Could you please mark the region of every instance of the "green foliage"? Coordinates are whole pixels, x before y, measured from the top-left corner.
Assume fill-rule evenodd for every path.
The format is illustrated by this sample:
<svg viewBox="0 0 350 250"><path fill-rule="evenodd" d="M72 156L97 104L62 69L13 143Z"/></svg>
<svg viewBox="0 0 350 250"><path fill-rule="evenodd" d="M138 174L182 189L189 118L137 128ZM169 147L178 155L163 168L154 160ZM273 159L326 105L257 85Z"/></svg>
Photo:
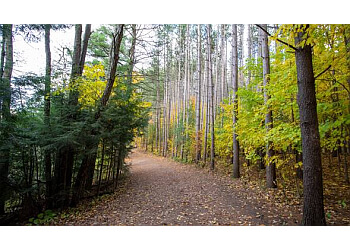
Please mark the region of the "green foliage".
<svg viewBox="0 0 350 250"><path fill-rule="evenodd" d="M105 147L105 163L102 167L102 181L110 185L110 181L117 178L117 167L124 175L127 171L129 166L123 162L128 154L135 136L140 133L148 121L149 105L142 101L142 95L135 90L142 78L134 71L132 80L128 75L129 63L128 44L123 40L120 55L120 64L117 69L117 76L111 96L105 107L100 107L100 100L106 85L106 75L113 26L101 26L99 30L92 33L92 39L89 43L89 51L96 61L85 65L82 77L73 80L68 82L69 77L65 62L58 62L53 69L50 100L50 117L44 117L44 77L29 74L13 79L12 84L11 120L0 120L0 148L10 152L9 158L10 162L8 181L8 189L6 194L6 213L21 209L24 219L44 209L62 204L61 199L62 195L70 197L80 168L83 164L84 157L97 153L96 162L91 166L99 170L102 157L102 143ZM35 217L31 218L29 223L37 225L46 224L56 215L49 209ZM52 190L51 198L47 196L47 166L45 160L49 155ZM71 171L67 166L68 158L62 157L61 150L67 148L74 153L73 165ZM62 168L66 168L65 174L70 170L72 176L66 175L71 180L64 180L67 187L63 191L63 187L57 184L62 175ZM5 126L12 140L2 140L3 131ZM92 179L92 185L96 185L99 175L99 171L94 171ZM97 149L90 149L93 144L98 145ZM100 116L96 120L96 114L98 110Z"/></svg>
<svg viewBox="0 0 350 250"><path fill-rule="evenodd" d="M102 64L105 68L106 67L107 69L109 61L110 43L113 32L113 27L110 25L103 25L100 27L91 34L90 40L88 46L88 52L93 58L92 65L98 64Z"/></svg>
<svg viewBox="0 0 350 250"><path fill-rule="evenodd" d="M35 217L33 217L29 219L27 224L25 224L31 226L34 225L46 225L56 218L57 218L57 214L51 210L45 210L44 212L39 214Z"/></svg>
<svg viewBox="0 0 350 250"><path fill-rule="evenodd" d="M346 200L340 200L339 199L338 204L340 204L342 208L346 208L347 206L346 202L344 201Z"/></svg>

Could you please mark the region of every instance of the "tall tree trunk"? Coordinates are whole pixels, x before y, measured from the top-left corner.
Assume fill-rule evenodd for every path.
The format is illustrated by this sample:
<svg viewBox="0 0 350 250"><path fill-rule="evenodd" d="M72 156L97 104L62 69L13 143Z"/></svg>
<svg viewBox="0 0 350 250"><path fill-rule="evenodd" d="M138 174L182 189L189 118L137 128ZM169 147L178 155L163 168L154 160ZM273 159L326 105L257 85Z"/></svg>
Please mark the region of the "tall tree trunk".
<svg viewBox="0 0 350 250"><path fill-rule="evenodd" d="M87 186L91 186L92 182L91 173L93 174L94 169L97 155L98 141L97 139L92 139L91 142L86 145L86 151L77 175L76 180L74 187L74 191L72 199L72 205L76 205L79 201L82 196L84 191ZM110 57L110 64L109 73L106 86L102 96L100 102L98 109L95 114L95 122L100 118L102 110L107 104L114 85L116 75L117 65L119 61L119 53L122 40L123 36L123 31L124 25L122 24L116 26L115 33L112 42ZM89 136L94 138L98 132L91 130Z"/></svg>
<svg viewBox="0 0 350 250"><path fill-rule="evenodd" d="M175 157L178 157L178 151L179 143L181 139L181 131L179 131L180 121L180 115L182 98L180 98L181 82L181 60L179 57L178 62L178 70L177 83L176 100L177 100L176 104L177 108L176 114L176 124L175 135L176 133L175 140ZM180 54L180 51L179 52Z"/></svg>
<svg viewBox="0 0 350 250"><path fill-rule="evenodd" d="M160 65L159 60L159 52L160 54L159 48L159 44L157 44L157 66L156 64L157 70L156 89L156 117L155 122L156 130L155 135L156 133L156 138L155 142L156 146L156 151L158 155L160 153L159 149L160 131L159 126L160 128L160 78L159 74L160 74L159 69Z"/></svg>
<svg viewBox="0 0 350 250"><path fill-rule="evenodd" d="M10 162L10 149L8 144L10 136L11 122L11 115L10 111L11 101L11 81L13 66L13 51L12 28L12 24L7 25L3 24L3 37L5 46L5 62L3 74L1 80L1 87L3 94L1 106L1 114L2 118L1 122L4 122L2 132L0 139L2 143L0 149L0 215L5 213L5 204L7 197L9 189L8 182L8 177Z"/></svg>
<svg viewBox="0 0 350 250"><path fill-rule="evenodd" d="M123 153L122 149L123 150L121 146L119 146L118 151L117 168L115 182L115 188L117 187L118 183L119 177L123 163Z"/></svg>
<svg viewBox="0 0 350 250"><path fill-rule="evenodd" d="M91 24L87 24L86 27L83 43L81 38L82 32L82 24L75 24L75 35L74 48L72 62L72 67L70 79L70 89L68 104L69 108L67 116L69 123L75 122L77 116L78 92L75 85L75 82L78 77L82 75L84 65L88 42L91 32ZM57 157L54 182L55 194L57 202L56 206L59 207L65 206L69 204L70 191L72 182L72 177L75 154L75 150L73 146L68 144L69 145L64 145L58 150Z"/></svg>
<svg viewBox="0 0 350 250"><path fill-rule="evenodd" d="M197 45L197 73L198 81L196 97L196 148L196 158L195 160L197 164L200 161L201 155L201 145L200 126L200 120L201 114L200 110L201 102L201 25L197 25L197 40L198 38Z"/></svg>
<svg viewBox="0 0 350 250"><path fill-rule="evenodd" d="M221 95L220 99L222 103L224 101L225 95L226 69L226 43L225 45L226 39L225 30L225 26L223 23L221 26L221 67L221 81L220 86L221 84L221 89L220 93ZM221 127L223 127L224 114L224 110L222 107L222 116Z"/></svg>
<svg viewBox="0 0 350 250"><path fill-rule="evenodd" d="M164 81L164 96L163 100L164 106L164 127L163 125L164 130L163 137L163 146L162 157L166 157L168 153L168 149L169 129L170 119L171 103L170 98L171 100L169 88L170 90L169 81L169 61L168 63L169 57L169 46L171 46L172 45L168 43L166 46L164 43L164 76L165 74ZM167 33L166 35L166 39L170 39Z"/></svg>
<svg viewBox="0 0 350 250"><path fill-rule="evenodd" d="M75 33L74 48L72 60L71 79L73 79L79 75L80 69L80 61L81 49L81 45L82 25L80 24L76 24L75 27Z"/></svg>
<svg viewBox="0 0 350 250"><path fill-rule="evenodd" d="M119 61L119 54L121 43L123 36L123 32L124 26L125 25L121 24L116 26L113 42L112 40L111 56L110 60L111 62L110 67L109 74L106 87L100 101L101 105L99 106L104 107L105 107L108 101L114 85L116 75L117 65ZM100 111L96 114L95 118L99 118L101 109L98 110Z"/></svg>
<svg viewBox="0 0 350 250"><path fill-rule="evenodd" d="M251 24L248 24L248 30L247 47L247 56L248 60L251 60L252 58L252 37L251 32L252 34L251 28ZM247 76L246 88L250 84L251 78L251 71L252 70L248 69Z"/></svg>
<svg viewBox="0 0 350 250"><path fill-rule="evenodd" d="M78 75L81 76L82 76L83 71L85 62L86 54L87 54L88 42L90 38L91 32L91 24L86 24L85 27L84 36L82 45L81 50L79 62L79 70Z"/></svg>
<svg viewBox="0 0 350 250"><path fill-rule="evenodd" d="M239 155L239 144L237 138L236 128L237 124L238 100L237 98L238 82L238 63L237 42L237 25L235 24L233 25L232 26L232 77L233 97L232 101L233 103L233 178L239 178L240 176Z"/></svg>
<svg viewBox="0 0 350 250"><path fill-rule="evenodd" d="M238 64L238 68L242 68L244 64L243 60L244 58L244 52L243 43L244 31L245 27L244 24L240 24L237 28L238 29L237 33L238 41L238 57L239 55ZM245 83L244 80L244 76L243 71L240 71L239 73L238 80L240 81L239 85L240 87L244 87Z"/></svg>
<svg viewBox="0 0 350 250"><path fill-rule="evenodd" d="M0 80L2 79L4 71L4 67L5 51L5 37L3 31L4 33L4 26L6 25L1 25L0 27L1 29L2 35L3 33L2 38L1 47L0 64ZM2 102L0 98L0 106Z"/></svg>
<svg viewBox="0 0 350 250"><path fill-rule="evenodd" d="M311 45L306 44L300 47L300 43L305 40L309 25L304 25L300 28L302 29L295 38L295 44L297 48L295 52L297 73L298 91L298 104L299 108L302 146L304 177L303 180L304 192L303 218L302 223L304 225L326 225L323 201L323 186L322 173L321 152L319 131L317 113L317 106L315 88L315 81L312 60L312 50Z"/></svg>
<svg viewBox="0 0 350 250"><path fill-rule="evenodd" d="M214 109L214 119L216 119L217 115L217 109L216 109L219 105L221 101L220 99L221 95L220 96L219 80L219 65L221 54L220 56L219 41L220 28L218 24L217 26L217 30L215 45L215 56L214 54L215 62L215 69L211 71L214 71L214 73L211 73L215 75L214 94L214 104L213 104L215 108Z"/></svg>
<svg viewBox="0 0 350 250"><path fill-rule="evenodd" d="M56 157L56 161L54 173L53 188L53 206L58 207L63 207L66 203L69 196L68 191L67 185L68 175L72 172L68 170L73 169L74 159L74 149L71 145L67 144L59 148ZM72 66L70 80L70 90L68 104L69 108L64 119L68 119L68 122L71 123L75 120L76 116L76 108L78 101L78 93L75 88L74 83L79 71L79 61L81 48L81 44L82 24L75 24L75 33L74 48L72 60Z"/></svg>
<svg viewBox="0 0 350 250"><path fill-rule="evenodd" d="M190 79L191 73L190 60L191 62L190 53L190 33L189 35L190 24L186 25L186 61L185 59L186 67L186 78L185 76L186 89L187 93L186 94L187 97L185 109L186 109L185 124L185 135L184 146L186 143L189 139L189 133L188 128L189 124L190 106ZM184 155L185 153L185 160L187 161L188 148L185 148Z"/></svg>
<svg viewBox="0 0 350 250"><path fill-rule="evenodd" d="M261 31L262 54L263 66L263 75L264 97L264 102L267 107L267 113L265 117L265 126L267 134L271 130L273 126L273 122L272 111L268 104L270 97L267 89L269 84L270 78L270 61L269 52L268 37L266 33ZM267 164L266 169L266 186L269 188L277 188L276 181L276 173L274 161L273 163L271 159L273 157L274 153L272 146L270 141L268 141L266 147ZM262 25L263 29L267 30L267 24Z"/></svg>
<svg viewBox="0 0 350 250"><path fill-rule="evenodd" d="M344 150L344 179L347 184L349 184L350 183L349 178L348 168L347 153L346 145L344 142L343 152Z"/></svg>
<svg viewBox="0 0 350 250"><path fill-rule="evenodd" d="M107 83L102 96L99 103L97 111L95 114L95 122L99 119L102 111L107 104L110 95L112 91L116 73L117 65L118 60L119 62L119 51L122 38L123 30L123 25L117 25L113 37L111 49L110 54L108 73L109 78L107 79ZM87 189L91 189L92 186L98 147L99 139L93 139L94 141L86 145L86 149L85 156L88 159L83 159L83 162L86 162L87 166L82 164L80 169L82 170L83 176L88 179L80 183L84 186L77 189L81 191ZM90 132L92 137L97 137L97 131L91 130ZM85 175L85 168L87 168L87 178ZM79 183L75 185L76 187ZM75 195L72 196L75 197Z"/></svg>
<svg viewBox="0 0 350 250"><path fill-rule="evenodd" d="M344 24L344 31L343 36L344 34L344 40L346 51L346 60L347 64L348 72L350 72L350 25L348 24ZM348 111L350 114L350 92L348 91L348 101L349 99ZM347 78L348 89L349 91L350 89L350 74ZM348 147L348 151L350 148L350 140L347 141ZM350 125L348 125L347 128L350 133Z"/></svg>
<svg viewBox="0 0 350 250"><path fill-rule="evenodd" d="M186 40L187 42L187 37L185 32L184 31L182 36L183 38L183 49L184 67L183 89L183 96L182 115L182 128L181 135L182 133L181 142L181 159L182 161L184 157L184 153L185 147L184 149L185 144L186 126L186 119L187 111L186 109L188 100L187 91L187 45ZM187 30L188 25L185 25L185 26Z"/></svg>
<svg viewBox="0 0 350 250"><path fill-rule="evenodd" d="M44 120L47 132L49 135L51 131L50 124L50 111L51 89L51 60L50 39L50 35L51 25L47 23L44 27L45 31L45 43L46 65L45 76L44 109ZM50 150L45 150L44 155L45 169L46 191L46 204L48 208L52 207L52 194L51 163L51 154Z"/></svg>
<svg viewBox="0 0 350 250"><path fill-rule="evenodd" d="M103 170L104 164L105 148L105 142L106 141L102 140L102 144L101 161L99 174L98 185L98 189L96 197L100 195L100 191L102 179Z"/></svg>
<svg viewBox="0 0 350 250"><path fill-rule="evenodd" d="M211 137L211 141L210 162L210 169L214 170L215 164L215 160L214 162L215 156L215 136L214 132L215 124L214 119L215 121L214 114L214 86L212 78L212 74L211 47L211 25L208 25L208 33L207 37L208 49L208 84L210 87L210 91L209 89L210 95L210 119Z"/></svg>

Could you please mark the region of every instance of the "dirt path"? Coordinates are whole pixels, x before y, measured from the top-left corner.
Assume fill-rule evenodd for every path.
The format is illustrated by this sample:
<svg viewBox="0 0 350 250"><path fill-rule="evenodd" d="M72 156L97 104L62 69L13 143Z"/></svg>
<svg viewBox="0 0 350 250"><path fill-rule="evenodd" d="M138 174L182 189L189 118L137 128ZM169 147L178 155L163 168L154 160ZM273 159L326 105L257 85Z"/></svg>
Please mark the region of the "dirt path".
<svg viewBox="0 0 350 250"><path fill-rule="evenodd" d="M249 187L240 180L236 180L193 166L180 164L164 158L154 156L140 152L133 152L131 156L131 176L120 191L107 201L97 205L90 209L87 216L77 219L68 219L62 223L66 225L184 225L299 225L301 216L299 209L275 204L269 200L269 196L259 190Z"/></svg>

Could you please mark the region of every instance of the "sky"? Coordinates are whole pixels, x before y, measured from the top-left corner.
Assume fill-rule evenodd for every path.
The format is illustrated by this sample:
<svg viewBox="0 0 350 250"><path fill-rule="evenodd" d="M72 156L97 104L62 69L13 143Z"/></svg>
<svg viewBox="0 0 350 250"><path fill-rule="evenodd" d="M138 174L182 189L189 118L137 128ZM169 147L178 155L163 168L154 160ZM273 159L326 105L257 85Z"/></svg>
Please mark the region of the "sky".
<svg viewBox="0 0 350 250"><path fill-rule="evenodd" d="M13 44L15 53L14 58L15 63L14 67L13 76L19 76L27 72L32 72L38 75L45 74L45 50L44 37L38 42L31 42L25 41L22 35L16 35L14 38L14 44ZM63 47L67 47L72 48L74 43L74 27L65 30L51 31L51 35L50 44L51 48L52 62L59 60L59 49ZM97 25L92 25L92 30L96 29Z"/></svg>
<svg viewBox="0 0 350 250"><path fill-rule="evenodd" d="M14 59L15 63L14 65L13 76L17 77L30 72L39 75L43 75L45 72L45 51L44 36L39 42L30 42L25 40L22 34L19 34L14 37L14 52L15 50ZM63 47L67 47L72 48L74 43L74 26L69 29L63 30L51 31L50 43L51 49L52 61L53 63L59 59L59 50ZM244 56L248 55L247 54L247 26L245 26L244 35ZM231 44L229 43L227 45L228 52L227 54L230 59ZM92 31L98 28L101 24L92 24ZM216 25L213 25L213 30L217 30ZM144 66L142 65L138 65L138 69ZM151 39L150 37L142 39Z"/></svg>

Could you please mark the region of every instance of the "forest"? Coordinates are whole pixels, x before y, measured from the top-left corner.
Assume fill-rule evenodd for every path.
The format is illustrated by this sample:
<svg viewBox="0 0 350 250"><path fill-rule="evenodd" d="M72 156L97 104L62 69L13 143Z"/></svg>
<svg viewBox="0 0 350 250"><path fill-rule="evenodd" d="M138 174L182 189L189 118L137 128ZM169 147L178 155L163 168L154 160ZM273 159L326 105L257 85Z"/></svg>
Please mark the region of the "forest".
<svg viewBox="0 0 350 250"><path fill-rule="evenodd" d="M55 224L60 213L68 216L68 211L91 200L102 203L128 188L128 180L138 180L141 186L143 178L133 179L133 168L147 156L186 165L211 175L215 174L228 177L230 182L259 189L260 194L268 195L272 201L292 209L301 208L297 225L350 225L350 183L349 179L350 131L350 24L340 24L121 24L99 25L85 24L0 24L1 48L0 75L0 225L46 225ZM42 48L45 64L36 66L45 69L38 73L16 70L20 48L15 46L18 39ZM52 34L65 34L69 31L74 32L69 46L59 46L52 38Z"/></svg>

